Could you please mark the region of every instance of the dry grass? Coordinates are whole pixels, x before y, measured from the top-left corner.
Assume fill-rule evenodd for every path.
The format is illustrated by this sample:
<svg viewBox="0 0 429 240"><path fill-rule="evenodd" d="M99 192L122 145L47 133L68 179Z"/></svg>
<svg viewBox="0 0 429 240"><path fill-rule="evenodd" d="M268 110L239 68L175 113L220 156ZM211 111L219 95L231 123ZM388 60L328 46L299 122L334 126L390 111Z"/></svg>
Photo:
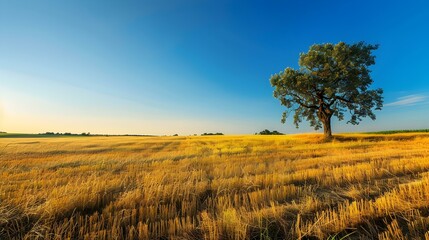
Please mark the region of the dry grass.
<svg viewBox="0 0 429 240"><path fill-rule="evenodd" d="M333 142L322 144L320 135L262 136L159 137L87 137L65 138L16 138L0 139L0 239L216 239L327 239L351 238L356 239L429 239L429 135L421 133L387 135L349 134L337 136Z"/></svg>

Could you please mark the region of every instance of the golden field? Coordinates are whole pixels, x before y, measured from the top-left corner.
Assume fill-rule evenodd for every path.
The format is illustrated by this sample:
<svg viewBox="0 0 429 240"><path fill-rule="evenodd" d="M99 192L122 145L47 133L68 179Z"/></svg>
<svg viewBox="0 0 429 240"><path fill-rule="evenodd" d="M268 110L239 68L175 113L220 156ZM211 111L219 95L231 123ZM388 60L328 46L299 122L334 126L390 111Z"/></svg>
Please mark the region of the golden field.
<svg viewBox="0 0 429 240"><path fill-rule="evenodd" d="M429 239L429 134L410 133L386 135L351 134L337 135L333 141L324 143L321 135L259 136L155 137L66 137L44 138L0 138L0 239L350 239Z"/></svg>

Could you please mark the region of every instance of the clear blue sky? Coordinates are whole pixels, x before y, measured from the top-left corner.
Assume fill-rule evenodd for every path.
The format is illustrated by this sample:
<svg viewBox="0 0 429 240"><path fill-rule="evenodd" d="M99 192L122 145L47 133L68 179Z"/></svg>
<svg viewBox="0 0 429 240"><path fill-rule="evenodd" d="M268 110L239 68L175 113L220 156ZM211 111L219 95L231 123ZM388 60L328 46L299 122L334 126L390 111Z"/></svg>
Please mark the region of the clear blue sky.
<svg viewBox="0 0 429 240"><path fill-rule="evenodd" d="M427 73L429 64L429 1L203 1L84 1L18 1L0 0L0 130L11 132L33 132L58 131L106 133L167 134L187 134L207 132L223 132L229 134L255 133L266 128L288 133L313 131L306 122L297 130L290 121L283 125L280 121L283 108L273 97L269 77L287 67L297 67L299 53L307 51L311 44L344 41L350 43L361 41L380 45L372 75L375 87L384 88L385 108L377 114L377 121L365 120L358 126L349 125L344 122L334 122L334 132L422 128L429 128L429 78Z"/></svg>

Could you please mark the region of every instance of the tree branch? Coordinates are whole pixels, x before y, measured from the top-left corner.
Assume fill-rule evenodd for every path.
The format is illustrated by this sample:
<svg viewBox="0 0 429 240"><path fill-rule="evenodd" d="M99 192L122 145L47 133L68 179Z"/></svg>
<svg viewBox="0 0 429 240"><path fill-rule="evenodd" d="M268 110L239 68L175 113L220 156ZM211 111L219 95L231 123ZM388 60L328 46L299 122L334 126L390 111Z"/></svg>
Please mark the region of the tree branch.
<svg viewBox="0 0 429 240"><path fill-rule="evenodd" d="M346 96L341 97L339 96L335 96L336 99L349 103L355 103L353 101L343 98Z"/></svg>
<svg viewBox="0 0 429 240"><path fill-rule="evenodd" d="M302 102L303 100L298 96L296 94L290 93L290 95L292 95L295 99L295 100L299 105L307 108L318 109L318 107L314 105L307 105Z"/></svg>
<svg viewBox="0 0 429 240"><path fill-rule="evenodd" d="M341 96L334 95L334 96L331 101L330 101L328 105L329 107L333 105L336 101L336 100L340 100L350 104L354 103L354 102L350 100L345 98L345 95Z"/></svg>

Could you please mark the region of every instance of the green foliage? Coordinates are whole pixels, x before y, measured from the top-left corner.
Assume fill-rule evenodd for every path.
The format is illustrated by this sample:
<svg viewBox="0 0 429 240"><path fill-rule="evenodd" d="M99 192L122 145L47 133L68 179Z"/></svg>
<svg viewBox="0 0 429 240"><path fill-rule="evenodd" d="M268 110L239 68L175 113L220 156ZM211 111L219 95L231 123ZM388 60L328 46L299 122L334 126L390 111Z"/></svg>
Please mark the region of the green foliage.
<svg viewBox="0 0 429 240"><path fill-rule="evenodd" d="M323 126L330 131L330 120L333 115L340 120L344 119L346 111L350 116L348 122L354 125L359 123L365 116L374 120L376 117L372 110L381 110L383 103L382 97L383 89L370 90L369 88L373 81L370 76L369 66L375 64L375 56L372 55L372 51L377 49L379 45L372 45L361 42L350 45L343 42L337 44L328 43L312 45L307 53L301 53L299 59L300 68L296 70L289 67L282 72L273 75L270 80L271 84L274 88L274 95L288 110L283 113L282 122L284 123L290 112L294 112L293 121L297 128L303 119L309 121L311 126L317 130Z"/></svg>
<svg viewBox="0 0 429 240"><path fill-rule="evenodd" d="M267 129L264 130L260 132L259 131L259 135L283 135L283 133L281 133L275 130L273 131L271 131Z"/></svg>
<svg viewBox="0 0 429 240"><path fill-rule="evenodd" d="M219 133L205 133L201 134L201 136L205 136L216 135L225 135L222 133L217 132Z"/></svg>

